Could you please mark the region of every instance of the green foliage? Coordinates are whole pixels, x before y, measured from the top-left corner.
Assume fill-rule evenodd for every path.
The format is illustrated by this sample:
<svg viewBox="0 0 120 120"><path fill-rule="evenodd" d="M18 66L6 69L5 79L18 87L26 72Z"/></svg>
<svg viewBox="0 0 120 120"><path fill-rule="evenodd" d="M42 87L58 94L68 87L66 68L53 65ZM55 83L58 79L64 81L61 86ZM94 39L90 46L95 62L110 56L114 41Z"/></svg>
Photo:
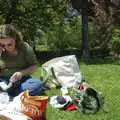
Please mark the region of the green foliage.
<svg viewBox="0 0 120 120"><path fill-rule="evenodd" d="M53 26L49 28L47 32L44 35L43 39L47 39L43 41L45 42L44 44L46 45L47 42L47 45L50 50L55 50L53 51L59 50L57 51L62 50L71 49L75 48L79 49L81 45L81 17L76 17L74 18L70 21L64 21L61 25L61 23L57 25L54 25L54 28Z"/></svg>
<svg viewBox="0 0 120 120"><path fill-rule="evenodd" d="M40 45L44 46L47 50L62 50L74 48L80 49L81 43L81 18L79 17L75 17L69 21L65 21L64 19L66 15L69 0L0 0L0 24L8 23L12 23L13 24L21 31L22 31L24 40L28 42L33 46ZM114 17L118 10L119 13L118 7L119 5L117 0L116 4L117 6L116 7L114 1L105 2L102 0L103 2L93 0L88 1L93 4L89 4L90 9L89 13L91 21L89 25L89 45L90 49L93 48L98 47L104 50L105 49L111 47L114 52L114 53L119 54L117 50L118 47L119 49L119 36L115 35L115 33L113 33L113 38L112 35L112 26L114 23ZM110 6L110 2L114 5L114 7ZM117 14L115 18L118 18L119 18ZM93 13L92 16L90 13ZM111 37L112 39L112 44L111 41ZM118 19L116 20L119 21Z"/></svg>
<svg viewBox="0 0 120 120"><path fill-rule="evenodd" d="M117 56L115 57L119 57L120 53L120 28L116 28L113 30L112 43L111 41L112 46L111 44L112 48L111 46L113 53Z"/></svg>
<svg viewBox="0 0 120 120"><path fill-rule="evenodd" d="M89 25L89 39L90 41L89 42L90 48L97 48L95 47L104 48L102 49L107 48L109 47L109 43L112 37L112 30L113 28L111 24L104 23L106 24L100 23L98 24L96 20L94 24L94 22L90 22Z"/></svg>
<svg viewBox="0 0 120 120"><path fill-rule="evenodd" d="M79 17L75 18L74 18L70 21L64 21L64 17L66 16L67 2L69 1L65 0L33 0L35 1L29 0L15 0L17 1L9 0L1 0L0 3L1 6L0 11L1 15L0 16L0 22L1 24L6 23L11 23L15 25L23 34L24 40L28 42L33 46L38 45L44 45L47 49L52 50L61 50L75 48L80 48L81 44L81 20Z"/></svg>
<svg viewBox="0 0 120 120"><path fill-rule="evenodd" d="M16 25L22 32L24 36L24 39L33 45L36 39L36 37L38 38L41 34L40 35L39 29L42 29L44 32L50 26L52 26L59 23L63 20L66 10L66 0L51 0L53 1L47 0L21 0L23 1L19 0L0 0L0 18L2 17L2 21L1 18L0 21L1 24L6 23L11 23Z"/></svg>

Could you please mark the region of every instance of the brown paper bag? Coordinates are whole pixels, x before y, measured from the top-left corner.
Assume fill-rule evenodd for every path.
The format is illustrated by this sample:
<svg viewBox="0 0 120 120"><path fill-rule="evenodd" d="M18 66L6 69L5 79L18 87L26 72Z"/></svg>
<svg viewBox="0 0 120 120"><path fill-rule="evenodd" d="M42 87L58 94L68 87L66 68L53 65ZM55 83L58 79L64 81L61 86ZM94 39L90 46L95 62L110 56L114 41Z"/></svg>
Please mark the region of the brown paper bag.
<svg viewBox="0 0 120 120"><path fill-rule="evenodd" d="M48 96L29 96L29 92L27 91L26 91L22 94L21 99L21 104L22 112L26 115L27 115L33 119L34 120L46 120L46 109L48 101Z"/></svg>

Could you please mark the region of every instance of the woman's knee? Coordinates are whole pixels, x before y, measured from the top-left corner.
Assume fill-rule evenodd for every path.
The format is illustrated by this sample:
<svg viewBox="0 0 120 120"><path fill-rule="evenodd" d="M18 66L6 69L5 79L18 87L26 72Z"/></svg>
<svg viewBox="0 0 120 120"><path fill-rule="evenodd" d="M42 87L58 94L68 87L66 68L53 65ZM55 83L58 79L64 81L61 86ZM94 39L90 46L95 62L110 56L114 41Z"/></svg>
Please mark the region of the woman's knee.
<svg viewBox="0 0 120 120"><path fill-rule="evenodd" d="M30 95L37 95L44 91L44 86L42 82L38 79L31 78L25 81L25 82L21 84L21 87L22 91L27 90L29 90Z"/></svg>

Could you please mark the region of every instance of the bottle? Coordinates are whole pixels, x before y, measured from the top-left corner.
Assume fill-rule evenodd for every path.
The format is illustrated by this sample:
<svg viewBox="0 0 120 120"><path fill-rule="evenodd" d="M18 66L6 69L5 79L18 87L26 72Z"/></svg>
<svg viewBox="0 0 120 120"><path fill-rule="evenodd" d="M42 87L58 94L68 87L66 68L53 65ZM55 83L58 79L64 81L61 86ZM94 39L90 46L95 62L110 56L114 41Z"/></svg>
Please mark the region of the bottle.
<svg viewBox="0 0 120 120"><path fill-rule="evenodd" d="M63 96L68 94L68 90L67 87L63 86L61 89L62 95Z"/></svg>

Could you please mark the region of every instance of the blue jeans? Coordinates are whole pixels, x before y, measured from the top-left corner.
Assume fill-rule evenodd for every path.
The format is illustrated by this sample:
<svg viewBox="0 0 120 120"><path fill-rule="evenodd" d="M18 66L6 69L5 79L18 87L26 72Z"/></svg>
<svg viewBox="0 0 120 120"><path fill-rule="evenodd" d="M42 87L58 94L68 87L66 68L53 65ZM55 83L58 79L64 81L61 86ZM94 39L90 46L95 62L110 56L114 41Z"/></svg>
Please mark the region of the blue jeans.
<svg viewBox="0 0 120 120"><path fill-rule="evenodd" d="M30 76L25 76L27 77L23 77L22 80L21 79L18 83L14 83L12 87L8 90L8 94L11 96L15 97L16 96L22 92L26 90L29 90L29 94L33 96L36 95L40 95L40 93L44 91L44 86L40 80L38 79L33 78ZM0 76L0 81L5 81L8 85L9 81L9 78L4 76L2 76L1 78Z"/></svg>

